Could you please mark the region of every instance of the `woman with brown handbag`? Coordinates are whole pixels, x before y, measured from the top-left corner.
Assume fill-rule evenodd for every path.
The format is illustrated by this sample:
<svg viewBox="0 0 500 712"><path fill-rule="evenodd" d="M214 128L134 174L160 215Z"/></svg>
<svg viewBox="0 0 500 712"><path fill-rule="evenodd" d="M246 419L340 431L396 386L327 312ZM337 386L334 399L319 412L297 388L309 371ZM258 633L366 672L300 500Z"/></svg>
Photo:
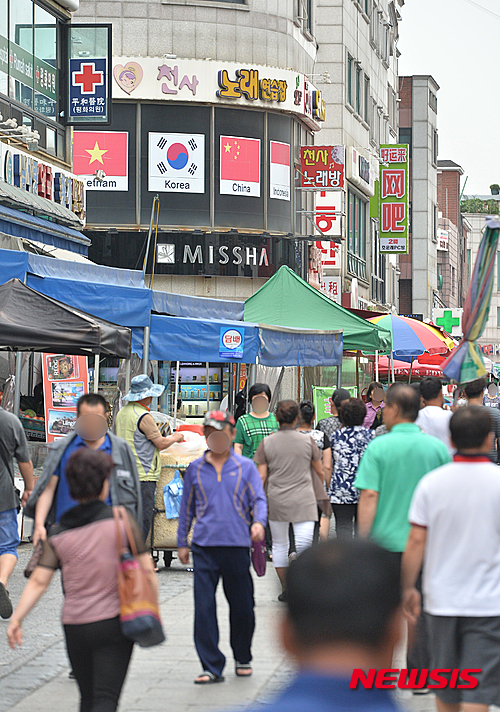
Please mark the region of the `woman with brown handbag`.
<svg viewBox="0 0 500 712"><path fill-rule="evenodd" d="M8 630L9 645L14 648L22 643L22 621L43 595L57 569L61 569L64 594L62 618L69 658L81 693L80 712L115 712L126 675L134 643L123 635L120 619L120 601L118 587L117 525L111 508L104 503L108 495L108 480L113 468L113 461L108 454L82 447L72 455L68 463L66 473L71 495L79 504L67 512L49 532L41 559L30 578L14 612ZM157 584L152 562L135 522L128 514L133 540L130 544L157 597ZM122 549L128 547L127 525L121 520Z"/></svg>

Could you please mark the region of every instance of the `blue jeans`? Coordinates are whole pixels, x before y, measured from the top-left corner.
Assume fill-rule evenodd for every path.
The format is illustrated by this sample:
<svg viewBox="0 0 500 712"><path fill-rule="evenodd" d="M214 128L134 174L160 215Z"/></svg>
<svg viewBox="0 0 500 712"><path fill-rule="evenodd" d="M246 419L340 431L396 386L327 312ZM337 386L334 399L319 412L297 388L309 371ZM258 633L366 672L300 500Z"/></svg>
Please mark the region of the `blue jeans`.
<svg viewBox="0 0 500 712"><path fill-rule="evenodd" d="M18 557L17 548L20 544L20 540L18 528L17 513L17 509L10 509L0 513L0 556L7 554L11 554Z"/></svg>

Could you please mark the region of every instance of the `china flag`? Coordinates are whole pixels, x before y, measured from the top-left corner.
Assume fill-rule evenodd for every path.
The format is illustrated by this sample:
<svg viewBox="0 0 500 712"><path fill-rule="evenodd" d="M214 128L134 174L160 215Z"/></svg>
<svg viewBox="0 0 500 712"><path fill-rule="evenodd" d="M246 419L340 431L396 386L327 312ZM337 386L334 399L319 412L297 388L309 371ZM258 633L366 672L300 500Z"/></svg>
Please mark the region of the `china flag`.
<svg viewBox="0 0 500 712"><path fill-rule="evenodd" d="M82 131L73 131L73 173L88 179L84 182L87 190L128 190L128 133L105 131L98 132ZM95 175L98 170L102 171L106 174L102 181L96 180Z"/></svg>
<svg viewBox="0 0 500 712"><path fill-rule="evenodd" d="M260 197L260 139L256 139L226 136L220 136L220 194L227 194Z"/></svg>

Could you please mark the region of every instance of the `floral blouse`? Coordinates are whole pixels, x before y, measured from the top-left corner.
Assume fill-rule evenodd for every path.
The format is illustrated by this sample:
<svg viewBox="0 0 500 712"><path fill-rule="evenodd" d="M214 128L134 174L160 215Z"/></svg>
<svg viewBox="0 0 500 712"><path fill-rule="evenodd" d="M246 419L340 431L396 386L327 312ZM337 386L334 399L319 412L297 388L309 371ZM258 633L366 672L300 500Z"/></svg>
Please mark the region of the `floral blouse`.
<svg viewBox="0 0 500 712"><path fill-rule="evenodd" d="M332 477L329 490L329 496L332 504L356 504L359 499L359 492L353 485L361 458L368 444L376 434L362 425L352 427L343 427L333 433L331 439L332 455L334 460Z"/></svg>

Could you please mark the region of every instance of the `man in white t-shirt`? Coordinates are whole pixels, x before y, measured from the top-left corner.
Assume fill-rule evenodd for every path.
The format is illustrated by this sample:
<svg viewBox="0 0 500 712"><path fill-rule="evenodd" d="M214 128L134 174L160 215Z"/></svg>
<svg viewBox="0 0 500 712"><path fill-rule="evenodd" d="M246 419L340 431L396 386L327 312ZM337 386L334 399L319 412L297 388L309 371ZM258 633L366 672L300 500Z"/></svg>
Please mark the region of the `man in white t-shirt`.
<svg viewBox="0 0 500 712"><path fill-rule="evenodd" d="M500 691L500 482L498 467L487 457L491 446L491 421L486 408L477 406L467 406L458 410L450 419L451 440L457 451L453 463L445 465L424 476L416 487L409 510L409 519L412 526L402 563L403 598L405 614L413 622L420 613L421 598L414 585L423 562L423 581L424 611L427 617L431 660L430 669L457 670L472 669L479 684L475 688L457 687L462 681L436 691L439 712L458 712L460 702L466 712L482 712L487 712L488 706L499 703ZM441 673L449 679L452 673Z"/></svg>
<svg viewBox="0 0 500 712"><path fill-rule="evenodd" d="M439 378L430 376L423 379L420 385L420 392L426 406L420 410L416 423L424 433L434 436L441 440L447 447L452 456L455 451L451 443L449 424L452 416L452 412L443 409L444 399L442 391L442 384Z"/></svg>

